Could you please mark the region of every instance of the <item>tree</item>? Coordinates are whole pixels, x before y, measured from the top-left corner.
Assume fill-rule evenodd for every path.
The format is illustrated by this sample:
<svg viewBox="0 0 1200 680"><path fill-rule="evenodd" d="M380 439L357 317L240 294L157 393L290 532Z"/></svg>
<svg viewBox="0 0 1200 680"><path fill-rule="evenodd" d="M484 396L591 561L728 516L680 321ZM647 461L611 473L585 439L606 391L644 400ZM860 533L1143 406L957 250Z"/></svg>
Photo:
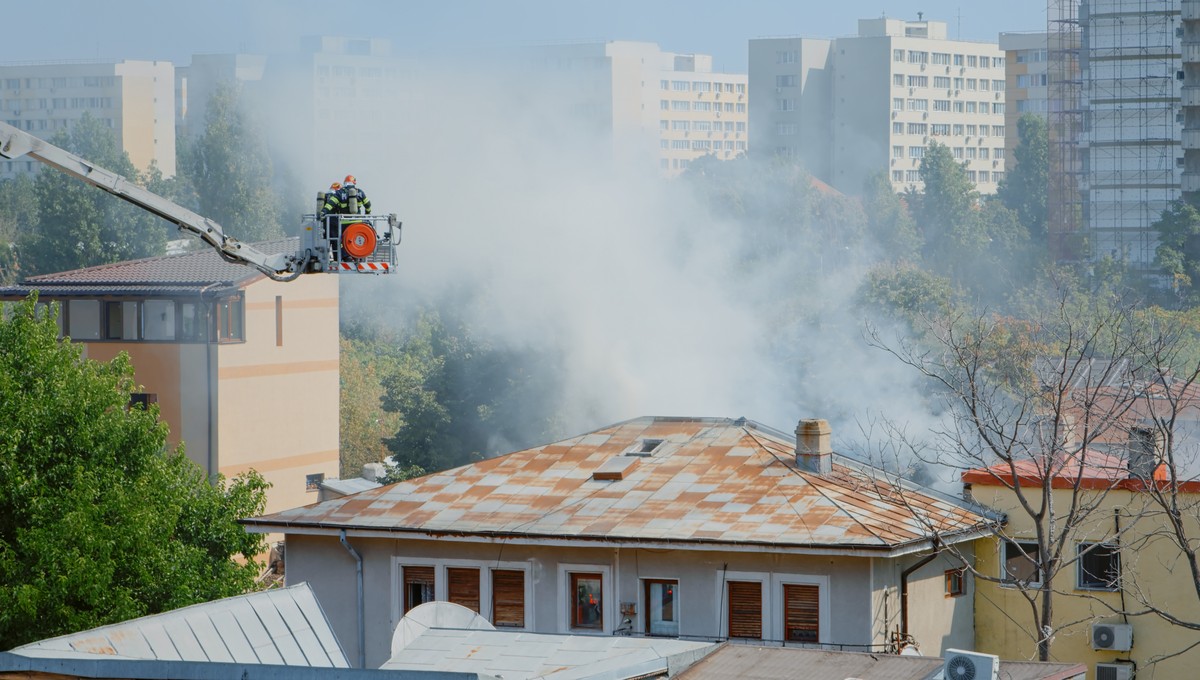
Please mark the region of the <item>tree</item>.
<svg viewBox="0 0 1200 680"><path fill-rule="evenodd" d="M38 222L38 203L33 180L29 175L21 174L11 179L0 180L0 285L13 283L17 280L19 273L19 262L17 243L19 236L34 229Z"/></svg>
<svg viewBox="0 0 1200 680"><path fill-rule="evenodd" d="M975 557L954 544L946 546L979 581L1002 582L1019 594L1027 606L1025 627L1038 660L1049 661L1056 632L1065 624L1056 617L1055 602L1073 594L1058 587L1059 576L1072 577L1083 555L1075 550L1082 529L1092 522L1112 522L1104 506L1108 493L1119 486L1115 475L1111 486L1084 486L1079 481L1101 467L1117 475L1125 462L1112 468L1114 458L1098 453L1118 437L1129 413L1140 397L1139 387L1130 378L1143 364L1137 320L1129 308L1078 301L1065 294L1035 322L960 311L931 324L932 346L887 346L874 334L873 341L935 384L946 421L934 429L932 441L916 441L901 428L891 428L892 442L920 462L979 477L1009 493L1008 524L995 526L994 535L1006 551L1005 576L975 568Z"/></svg>
<svg viewBox="0 0 1200 680"><path fill-rule="evenodd" d="M1172 277L1172 286L1180 300L1193 305L1200 301L1196 285L1200 280L1200 210L1184 200L1175 200L1152 226L1159 234L1159 245L1156 251L1156 264Z"/></svg>
<svg viewBox="0 0 1200 680"><path fill-rule="evenodd" d="M866 230L889 260L911 260L916 256L921 246L921 240L906 204L894 190L886 172L882 171L869 177L864 186L863 209L866 216Z"/></svg>
<svg viewBox="0 0 1200 680"><path fill-rule="evenodd" d="M82 359L80 347L59 336L53 313L36 307L34 298L12 305L0 321L0 464L0 642L2 648L244 592L253 587L260 566L252 559L264 549L261 535L245 533L236 520L264 511L266 483L255 472L210 485L204 473L179 450L165 450L167 432L154 407L130 406L130 393L137 389L127 354L105 363Z"/></svg>
<svg viewBox="0 0 1200 680"><path fill-rule="evenodd" d="M37 226L19 233L18 240L23 275L33 275L159 255L164 251L167 234L166 222L109 194L58 171L44 170L37 175L33 192L38 201ZM58 133L52 142L97 165L135 182L139 181L139 175L125 152L119 148L114 133L100 120L85 113L68 134Z"/></svg>
<svg viewBox="0 0 1200 680"><path fill-rule="evenodd" d="M988 242L976 209L979 198L973 184L967 177L964 166L954 159L949 148L936 142L931 142L927 148L919 170L924 189L919 195L910 190L908 197L918 226L923 236L925 261L931 268L956 280L966 278L969 268L965 262L977 258Z"/></svg>
<svg viewBox="0 0 1200 680"><path fill-rule="evenodd" d="M280 201L272 189L273 164L266 145L265 136L256 122L241 106L239 88L226 84L218 87L208 102L205 131L195 142L186 147L187 155L183 164L197 195L199 213L219 223L229 235L246 242L262 241L281 237Z"/></svg>
<svg viewBox="0 0 1200 680"><path fill-rule="evenodd" d="M1046 245L1047 200L1049 172L1048 133L1046 120L1036 114L1026 113L1019 118L1017 124L1019 141L1013 153L1012 163L1006 167L1006 174L998 189L997 195L1004 205L1017 213L1018 220L1029 232L1034 241L1042 246Z"/></svg>
<svg viewBox="0 0 1200 680"><path fill-rule="evenodd" d="M357 476L364 464L384 461L390 455L384 440L397 432L402 422L399 413L383 410L384 380L400 371L399 360L391 349L394 345L388 338L372 339L356 339L343 336L340 342L341 351L340 432L340 462L341 476L345 478Z"/></svg>

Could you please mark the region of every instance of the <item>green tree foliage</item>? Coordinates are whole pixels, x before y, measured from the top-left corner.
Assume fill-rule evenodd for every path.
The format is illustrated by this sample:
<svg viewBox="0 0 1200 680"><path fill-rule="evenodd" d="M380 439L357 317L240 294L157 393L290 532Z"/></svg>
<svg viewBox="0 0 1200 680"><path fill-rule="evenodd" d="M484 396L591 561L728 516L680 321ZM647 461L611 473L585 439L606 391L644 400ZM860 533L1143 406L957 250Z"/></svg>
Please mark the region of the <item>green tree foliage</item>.
<svg viewBox="0 0 1200 680"><path fill-rule="evenodd" d="M1195 287L1200 280L1200 210L1183 200L1177 200L1170 205L1153 225L1159 236L1159 245L1156 252L1156 262L1172 279L1172 286L1181 301L1194 305L1200 302L1200 291Z"/></svg>
<svg viewBox="0 0 1200 680"><path fill-rule="evenodd" d="M555 364L539 351L498 347L474 337L467 326L460 322L444 323L439 313L425 312L399 348L397 363L383 381L384 393L382 401L384 409L397 413L403 422L387 443L394 463L403 469L415 466L431 471L446 469L549 440L558 435L557 410L559 394Z"/></svg>
<svg viewBox="0 0 1200 680"><path fill-rule="evenodd" d="M389 450L383 441L397 432L402 422L400 413L383 410L384 380L400 371L402 363L394 349L396 340L386 336L371 339L343 337L340 342L341 359L340 380L340 466L342 478L358 477L364 464L382 462L388 458Z"/></svg>
<svg viewBox="0 0 1200 680"><path fill-rule="evenodd" d="M894 190L886 172L882 171L871 176L865 183L863 195L863 209L865 213L867 234L872 238L886 258L894 261L914 259L921 246L921 239L905 202Z"/></svg>
<svg viewBox="0 0 1200 680"><path fill-rule="evenodd" d="M22 231L17 237L23 276L78 268L163 254L167 237L167 223L111 195L60 172L43 169L34 182L38 206L36 227ZM139 175L126 154L119 147L113 131L100 120L85 113L68 134L59 133L51 142L131 181L139 181Z"/></svg>
<svg viewBox="0 0 1200 680"><path fill-rule="evenodd" d="M1026 228L1035 243L1046 244L1047 200L1049 169L1047 122L1038 115L1027 113L1020 117L1017 124L1019 141L1013 153L1014 157L1006 169L1005 177L998 189L997 195L1006 207L1014 211L1020 224Z"/></svg>
<svg viewBox="0 0 1200 680"><path fill-rule="evenodd" d="M209 100L204 133L194 142L184 147L186 154L183 164L196 193L199 213L219 223L228 234L246 242L268 240L282 236L280 225L280 202L272 188L273 164L267 148L264 133L251 116L240 104L239 89L233 85L221 85Z"/></svg>
<svg viewBox="0 0 1200 680"><path fill-rule="evenodd" d="M266 483L256 473L213 484L180 450L165 450L167 431L154 408L129 407L130 392L137 388L127 354L105 364L81 358L80 347L59 338L55 320L29 300L16 304L0 322L0 466L0 648L237 594L253 587L259 567L251 558L263 551L262 537L246 533L235 520L264 511Z"/></svg>
<svg viewBox="0 0 1200 680"><path fill-rule="evenodd" d="M10 179L0 180L0 285L11 284L17 280L20 272L17 245L20 235L35 229L38 223L38 210L39 204L33 180L29 175L22 174Z"/></svg>
<svg viewBox="0 0 1200 680"><path fill-rule="evenodd" d="M860 303L867 307L907 321L915 325L921 318L946 313L954 298L953 287L947 279L940 277L913 263L900 262L879 264L869 272L859 291Z"/></svg>
<svg viewBox="0 0 1200 680"><path fill-rule="evenodd" d="M941 273L952 275L964 273L964 261L975 257L984 249L987 239L975 208L979 197L963 166L953 158L949 147L931 141L919 168L920 177L924 185L924 193L909 192L908 196L918 227L923 235L925 260Z"/></svg>

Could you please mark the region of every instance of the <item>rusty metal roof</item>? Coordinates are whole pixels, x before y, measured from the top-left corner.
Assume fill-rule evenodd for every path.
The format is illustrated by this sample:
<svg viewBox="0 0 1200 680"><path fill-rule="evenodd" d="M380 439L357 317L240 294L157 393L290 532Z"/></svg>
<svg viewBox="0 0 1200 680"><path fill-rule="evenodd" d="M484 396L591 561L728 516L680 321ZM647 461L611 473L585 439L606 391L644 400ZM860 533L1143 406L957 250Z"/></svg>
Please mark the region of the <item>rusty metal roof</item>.
<svg viewBox="0 0 1200 680"><path fill-rule="evenodd" d="M24 645L9 651L20 656L59 659L112 658L169 661L188 661L337 668L348 668L349 664L314 594L305 582L283 589L257 592L200 604Z"/></svg>
<svg viewBox="0 0 1200 680"><path fill-rule="evenodd" d="M831 474L802 472L794 462L794 438L744 419L642 417L561 441L357 494L243 521L253 530L286 532L344 530L495 537L507 540L564 541L597 540L636 544L674 542L786 548L864 549L885 551L928 540L931 528L965 537L995 521L981 509L927 489L907 486L902 490L886 482L880 472L836 455Z"/></svg>
<svg viewBox="0 0 1200 680"><path fill-rule="evenodd" d="M223 291L236 288L263 275L251 267L226 261L214 250L206 246L202 251L132 260L27 278L17 285L0 288L0 298L24 297L36 289L44 297L62 297L108 295L148 296L155 295L194 295L219 289ZM298 238L290 238L254 244L255 248L269 254L295 251L298 247Z"/></svg>

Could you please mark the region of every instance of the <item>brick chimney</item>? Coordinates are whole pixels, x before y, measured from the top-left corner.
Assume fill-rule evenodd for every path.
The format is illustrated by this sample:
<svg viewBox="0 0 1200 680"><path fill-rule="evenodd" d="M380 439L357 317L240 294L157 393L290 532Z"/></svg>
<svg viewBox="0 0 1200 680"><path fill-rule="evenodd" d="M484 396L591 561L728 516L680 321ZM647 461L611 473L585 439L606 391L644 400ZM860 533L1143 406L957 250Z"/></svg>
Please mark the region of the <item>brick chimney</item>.
<svg viewBox="0 0 1200 680"><path fill-rule="evenodd" d="M823 419L801 419L795 429L796 441L795 456L797 465L800 470L821 474L832 472L831 430L827 421Z"/></svg>

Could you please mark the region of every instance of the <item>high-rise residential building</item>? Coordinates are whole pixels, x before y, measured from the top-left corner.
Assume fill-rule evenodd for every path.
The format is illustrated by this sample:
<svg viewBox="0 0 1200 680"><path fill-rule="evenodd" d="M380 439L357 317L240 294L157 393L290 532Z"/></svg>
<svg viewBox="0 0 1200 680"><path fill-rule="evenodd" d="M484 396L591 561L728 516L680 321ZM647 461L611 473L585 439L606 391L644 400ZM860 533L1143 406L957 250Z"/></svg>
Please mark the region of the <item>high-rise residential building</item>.
<svg viewBox="0 0 1200 680"><path fill-rule="evenodd" d="M1006 73L1005 158L1012 159L1012 153L1019 141L1017 122L1022 115L1030 113L1046 118L1048 114L1048 33L1044 32L1031 32L1000 33L999 45L1005 54Z"/></svg>
<svg viewBox="0 0 1200 680"><path fill-rule="evenodd" d="M1181 99L1184 124L1182 139L1184 166L1181 178L1181 191L1188 193L1200 192L1200 0L1181 0L1181 17L1183 30L1182 47L1182 65L1185 76L1181 90Z"/></svg>
<svg viewBox="0 0 1200 680"><path fill-rule="evenodd" d="M897 192L910 187L921 188L918 169L930 141L944 144L966 166L968 176L981 193L993 193L1003 176L1006 102L1005 57L996 43L949 40L945 22L881 18L860 20L857 36L827 40L795 38L766 38L750 40L750 86L755 95L751 147L778 155L798 158L819 178L848 193L859 193L870 176L885 171Z"/></svg>
<svg viewBox="0 0 1200 680"><path fill-rule="evenodd" d="M190 65L176 68L176 134L193 138L203 134L206 126L206 115L210 99L221 84L235 84L258 83L262 80L267 62L266 55L250 54L206 54L192 56Z"/></svg>
<svg viewBox="0 0 1200 680"><path fill-rule="evenodd" d="M1078 13L1082 37L1083 101L1088 120L1080 139L1085 162L1083 219L1092 258L1113 257L1143 270L1153 267L1158 240L1153 225L1180 194L1184 159L1181 140L1185 135L1180 97L1185 74L1181 60L1181 0L1082 0Z"/></svg>
<svg viewBox="0 0 1200 680"><path fill-rule="evenodd" d="M582 124L606 137L617 158L655 162L663 175L672 176L685 169L692 160L709 155L726 161L747 152L749 95L746 74L714 72L711 55L666 53L653 43L622 41L534 47L532 76L554 84L553 90L581 104L568 108L592 119Z"/></svg>
<svg viewBox="0 0 1200 680"><path fill-rule="evenodd" d="M69 62L27 63L0 65L0 120L40 137L50 138L60 131L67 131L86 113L100 120L114 131L118 143L139 171L147 171L153 162L166 177L174 176L176 167L174 65L165 61L120 61L116 62ZM40 165L34 160L0 161L0 179L38 171Z"/></svg>

